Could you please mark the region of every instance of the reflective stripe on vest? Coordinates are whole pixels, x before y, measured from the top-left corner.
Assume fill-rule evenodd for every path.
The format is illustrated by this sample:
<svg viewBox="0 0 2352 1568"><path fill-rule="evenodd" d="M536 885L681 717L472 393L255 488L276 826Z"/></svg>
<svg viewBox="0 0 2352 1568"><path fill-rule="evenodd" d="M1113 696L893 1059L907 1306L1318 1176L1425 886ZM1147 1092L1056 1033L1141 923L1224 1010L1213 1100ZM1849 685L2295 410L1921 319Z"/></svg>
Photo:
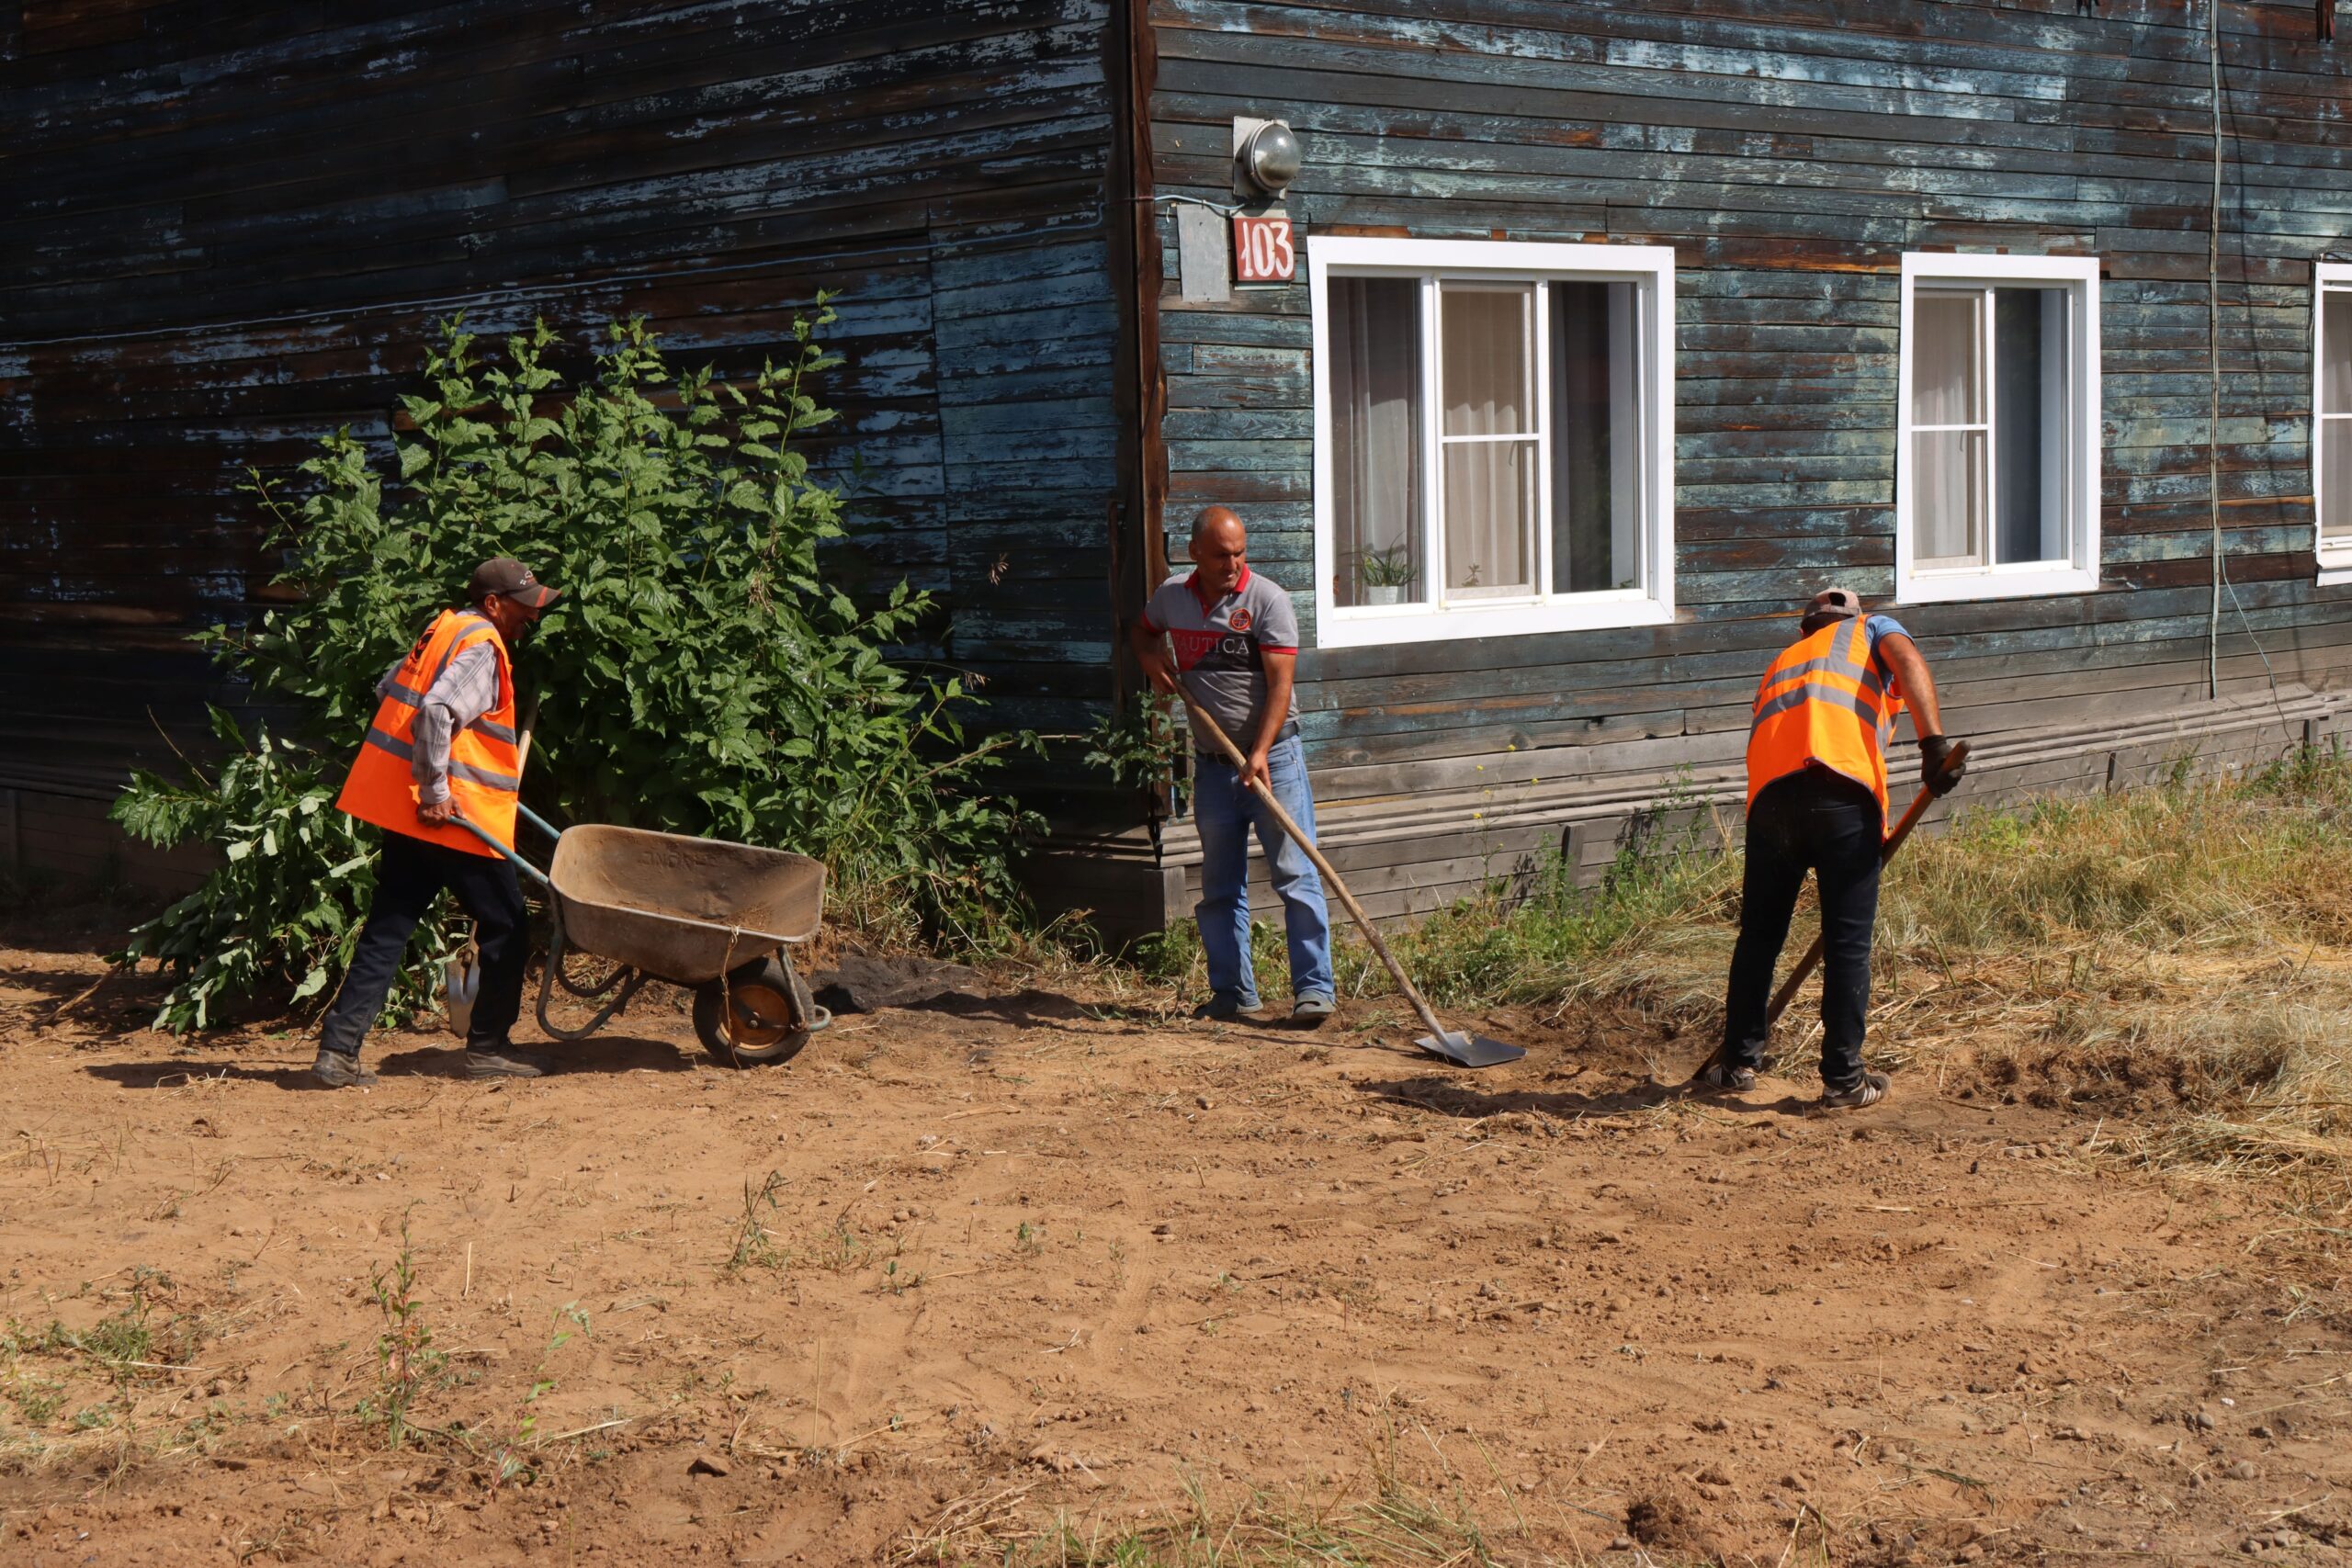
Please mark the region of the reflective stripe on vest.
<svg viewBox="0 0 2352 1568"><path fill-rule="evenodd" d="M512 793L519 792L520 778L493 772L457 761L453 757L447 766L447 776L454 779L462 778L492 788ZM413 763L414 749L411 741L388 735L382 730L371 728L366 738L367 743L380 748L404 761Z"/></svg>
<svg viewBox="0 0 2352 1568"><path fill-rule="evenodd" d="M1904 703L1874 666L1866 619L1856 617L1807 635L1781 653L1761 681L1753 709L1747 756L1749 806L1770 784L1811 766L1826 767L1869 787L1879 801L1883 820L1888 805L1884 749Z"/></svg>
<svg viewBox="0 0 2352 1568"><path fill-rule="evenodd" d="M451 736L447 773L449 796L466 818L511 848L520 782L520 759L511 668L503 641L488 619L472 611L448 611L438 615L383 688L383 695L337 803L339 809L380 827L469 853L492 856L495 852L460 826L427 824L416 816L419 795L413 781L413 722L427 694L461 651L488 643L496 660L497 687L492 708Z"/></svg>

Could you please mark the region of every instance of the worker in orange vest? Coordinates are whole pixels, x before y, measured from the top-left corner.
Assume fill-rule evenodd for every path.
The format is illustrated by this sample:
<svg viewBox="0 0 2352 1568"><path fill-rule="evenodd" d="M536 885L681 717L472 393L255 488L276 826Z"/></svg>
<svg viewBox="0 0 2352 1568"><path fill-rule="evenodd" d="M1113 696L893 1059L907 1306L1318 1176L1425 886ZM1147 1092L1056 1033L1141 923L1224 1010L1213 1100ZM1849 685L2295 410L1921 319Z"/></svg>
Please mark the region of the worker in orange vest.
<svg viewBox="0 0 2352 1568"><path fill-rule="evenodd" d="M1959 782L1964 765L1945 766L1951 749L1927 665L1908 633L1888 615L1863 615L1859 596L1849 589L1834 588L1816 594L1804 607L1798 640L1773 660L1756 694L1747 755L1747 827L1740 929L1730 970L1723 1046L1694 1081L1702 1089L1741 1090L1752 1088L1765 1052L1771 979L1807 870L1816 874L1824 936L1822 1105L1829 1109L1864 1107L1884 1099L1891 1082L1885 1074L1865 1071L1861 1053L1869 1003L1871 947L1888 810L1885 746L1907 705L1921 752L1923 784L1941 795Z"/></svg>
<svg viewBox="0 0 2352 1568"><path fill-rule="evenodd" d="M345 813L385 829L375 895L344 983L323 1021L313 1076L330 1087L367 1086L376 1077L359 1066L359 1050L397 976L408 938L445 888L473 920L481 974L468 1035L467 1071L474 1078L540 1077L547 1063L514 1047L507 1035L519 1013L526 943L524 903L513 864L454 819L459 815L512 849L522 767L510 649L559 596L515 559L501 558L484 562L471 574L469 608L441 611L412 649L379 682L379 704L336 805Z"/></svg>

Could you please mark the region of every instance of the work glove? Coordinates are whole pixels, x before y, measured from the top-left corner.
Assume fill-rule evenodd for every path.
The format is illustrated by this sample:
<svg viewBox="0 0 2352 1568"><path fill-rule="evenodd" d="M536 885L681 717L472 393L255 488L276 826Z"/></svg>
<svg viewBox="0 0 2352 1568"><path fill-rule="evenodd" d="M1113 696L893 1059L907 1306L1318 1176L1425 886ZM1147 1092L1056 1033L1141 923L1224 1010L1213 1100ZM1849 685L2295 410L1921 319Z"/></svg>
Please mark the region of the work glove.
<svg viewBox="0 0 2352 1568"><path fill-rule="evenodd" d="M1955 761L1947 769L1947 761L1951 750L1951 742L1949 737L1937 735L1920 738L1919 748L1921 755L1923 785L1939 797L1950 793L1958 784L1965 773L1965 758Z"/></svg>

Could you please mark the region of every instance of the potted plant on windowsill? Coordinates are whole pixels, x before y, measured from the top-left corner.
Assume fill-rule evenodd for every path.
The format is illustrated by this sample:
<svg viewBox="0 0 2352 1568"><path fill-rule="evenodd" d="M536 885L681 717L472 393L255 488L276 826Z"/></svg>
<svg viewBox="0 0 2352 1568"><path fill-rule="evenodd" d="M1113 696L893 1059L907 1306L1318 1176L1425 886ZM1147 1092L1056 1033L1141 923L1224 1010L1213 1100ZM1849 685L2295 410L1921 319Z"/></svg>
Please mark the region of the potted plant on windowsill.
<svg viewBox="0 0 2352 1568"><path fill-rule="evenodd" d="M1368 605L1393 605L1404 604L1415 575L1405 544L1400 544L1364 552L1359 566L1359 575L1363 594L1363 603Z"/></svg>

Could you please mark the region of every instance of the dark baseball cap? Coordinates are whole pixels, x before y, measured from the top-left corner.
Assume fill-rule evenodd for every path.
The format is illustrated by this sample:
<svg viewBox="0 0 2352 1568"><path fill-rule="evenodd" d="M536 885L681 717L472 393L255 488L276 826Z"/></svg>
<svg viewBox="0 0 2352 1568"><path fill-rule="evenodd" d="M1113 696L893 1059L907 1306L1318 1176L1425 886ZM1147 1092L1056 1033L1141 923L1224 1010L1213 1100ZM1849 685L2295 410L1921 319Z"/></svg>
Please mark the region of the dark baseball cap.
<svg viewBox="0 0 2352 1568"><path fill-rule="evenodd" d="M493 594L508 598L531 610L543 610L559 599L560 591L539 583L528 568L514 558L501 557L484 562L474 570L469 581L469 596L476 602Z"/></svg>

